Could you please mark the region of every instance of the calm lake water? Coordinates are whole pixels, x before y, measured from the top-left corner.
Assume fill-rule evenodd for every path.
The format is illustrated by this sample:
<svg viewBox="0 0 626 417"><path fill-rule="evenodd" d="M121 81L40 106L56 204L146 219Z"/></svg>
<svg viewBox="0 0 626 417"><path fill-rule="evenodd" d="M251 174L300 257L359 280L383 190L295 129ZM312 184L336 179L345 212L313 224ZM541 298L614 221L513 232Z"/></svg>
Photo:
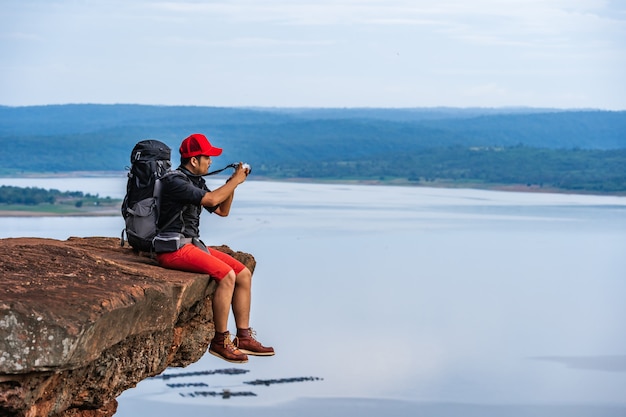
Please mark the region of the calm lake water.
<svg viewBox="0 0 626 417"><path fill-rule="evenodd" d="M626 197L523 193L379 186L299 184L249 181L238 188L230 218L203 215L201 234L207 245L223 244L254 255L258 263L255 275L252 323L263 343L274 345L278 355L268 358L251 357L248 364L236 366L208 355L186 369L169 369L166 374L235 368L247 371L238 375L203 375L144 381L120 397L117 415L194 416L225 412L259 416L307 415L468 416L626 416ZM38 236L65 239L70 236L119 236L123 223L120 216L102 217L0 218L0 237ZM0 185L39 186L122 198L126 181L122 175L104 178L28 179L0 179ZM256 379L321 378L266 386L245 384ZM205 394L225 390L257 394L226 399ZM209 182L219 186L224 179L214 178Z"/></svg>

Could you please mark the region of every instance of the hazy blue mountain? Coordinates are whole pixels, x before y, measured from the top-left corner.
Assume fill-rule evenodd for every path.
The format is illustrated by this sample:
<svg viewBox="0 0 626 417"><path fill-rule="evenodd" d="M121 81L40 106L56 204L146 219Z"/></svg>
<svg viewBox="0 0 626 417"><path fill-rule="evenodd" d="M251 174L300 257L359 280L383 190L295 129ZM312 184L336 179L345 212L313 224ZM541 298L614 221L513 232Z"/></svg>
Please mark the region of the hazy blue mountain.
<svg viewBox="0 0 626 417"><path fill-rule="evenodd" d="M136 141L151 138L162 140L172 147L174 165L178 158L177 147L183 138L194 132L206 133L215 145L224 148L224 155L215 161L216 167L236 161L247 161L257 168L256 172L271 176L330 176L338 178L346 176L397 176L394 164L400 157L418 166L412 177L432 176L455 179L455 173L462 172L463 178L476 178L476 153L465 154L461 149L518 149L504 154L484 154L479 158L484 167L509 166L504 161L523 159L532 162L537 154L546 159L535 162L542 165L559 165L552 168L551 178L559 177L559 169L566 168L570 157L582 166L589 165L585 160L592 158L594 167L602 166L608 158L617 169L617 178L612 177L612 183L620 183L622 150L626 149L626 112L519 108L484 109L480 108L423 108L405 109L347 108L226 108L216 107L72 104L18 107L0 107L0 170L5 173L98 170L123 170L129 163L129 154ZM481 177L493 179L493 174L480 173ZM466 170L465 161L470 161L473 168ZM454 170L440 169L454 164ZM346 169L358 163L359 169ZM530 169L525 166L519 172Z"/></svg>

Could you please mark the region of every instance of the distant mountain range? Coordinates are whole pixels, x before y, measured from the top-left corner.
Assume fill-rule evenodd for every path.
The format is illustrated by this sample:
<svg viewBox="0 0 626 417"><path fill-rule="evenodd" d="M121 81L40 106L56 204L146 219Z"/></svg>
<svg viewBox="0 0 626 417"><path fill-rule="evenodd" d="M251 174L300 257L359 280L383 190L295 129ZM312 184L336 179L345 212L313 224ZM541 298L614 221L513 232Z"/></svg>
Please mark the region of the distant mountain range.
<svg viewBox="0 0 626 417"><path fill-rule="evenodd" d="M581 177L583 166L591 166L597 175L597 167L607 166L617 172L611 174L603 172L593 187L606 183L626 191L626 165L622 159L626 151L626 111L571 110L524 108L483 109L479 108L424 108L406 109L346 108L224 108L213 107L76 104L20 107L0 107L0 174L9 175L37 172L95 171L119 171L129 165L129 154L136 141L149 138L159 139L172 147L173 164L177 164L179 142L188 135L197 132L205 133L215 145L224 148L224 155L214 160L215 168L240 160L252 164L255 174L278 178L293 177L338 179L372 179L383 180L399 178L415 182L443 180L540 184L562 187L557 179L573 175L567 163L583 163L574 169ZM498 178L479 172L513 168L513 160L523 165L517 174ZM549 172L548 182L532 174L532 182L518 175L522 173ZM402 160L402 169L393 169Z"/></svg>

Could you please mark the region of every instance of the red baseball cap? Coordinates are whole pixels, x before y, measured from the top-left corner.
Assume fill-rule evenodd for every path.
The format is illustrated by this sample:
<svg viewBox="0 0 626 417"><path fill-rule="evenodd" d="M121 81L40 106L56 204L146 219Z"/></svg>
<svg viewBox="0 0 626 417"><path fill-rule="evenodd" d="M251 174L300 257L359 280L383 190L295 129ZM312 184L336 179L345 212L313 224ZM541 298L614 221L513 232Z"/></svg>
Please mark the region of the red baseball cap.
<svg viewBox="0 0 626 417"><path fill-rule="evenodd" d="M208 140L205 135L196 133L191 135L182 141L179 152L183 158L190 158L196 156L219 156L222 152L222 148L213 147Z"/></svg>

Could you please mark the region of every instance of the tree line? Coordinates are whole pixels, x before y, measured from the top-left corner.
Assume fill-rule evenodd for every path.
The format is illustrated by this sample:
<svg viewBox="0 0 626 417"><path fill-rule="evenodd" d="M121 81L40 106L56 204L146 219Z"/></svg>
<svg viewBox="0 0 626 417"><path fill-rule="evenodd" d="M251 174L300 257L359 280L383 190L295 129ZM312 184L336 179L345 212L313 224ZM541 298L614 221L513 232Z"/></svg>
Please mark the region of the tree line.
<svg viewBox="0 0 626 417"><path fill-rule="evenodd" d="M80 191L68 191L62 192L55 189L48 190L36 187L22 187L2 185L0 188L0 204L15 205L25 205L54 204L63 201L71 201L77 206L82 205L85 199L96 204L103 201L111 201L110 197L101 199L98 194L94 195L88 193L84 193Z"/></svg>
<svg viewBox="0 0 626 417"><path fill-rule="evenodd" d="M457 147L424 149L418 152L381 155L375 158L338 159L319 162L302 161L297 164L263 165L254 168L256 174L270 177L339 180L369 180L382 181L401 180L417 184L432 184L436 182L452 182L476 185L519 185L552 188L573 191L586 191L604 193L626 193L626 149L614 150L584 150L580 149L564 150L540 149L521 146L511 147Z"/></svg>

